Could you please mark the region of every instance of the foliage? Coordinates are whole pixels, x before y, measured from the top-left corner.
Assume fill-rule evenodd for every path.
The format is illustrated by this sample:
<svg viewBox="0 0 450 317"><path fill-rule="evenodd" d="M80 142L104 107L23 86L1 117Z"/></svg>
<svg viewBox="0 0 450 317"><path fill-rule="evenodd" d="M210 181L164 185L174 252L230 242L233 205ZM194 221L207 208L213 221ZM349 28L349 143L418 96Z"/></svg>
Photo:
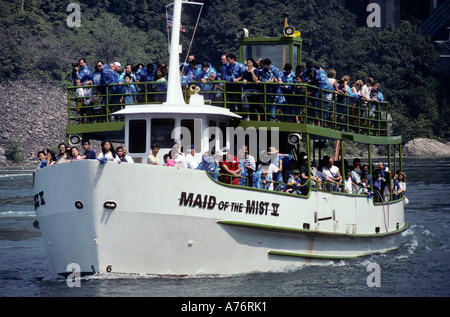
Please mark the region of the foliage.
<svg viewBox="0 0 450 317"><path fill-rule="evenodd" d="M283 12L289 12L288 22L303 34L303 62L309 61L318 62L326 69L335 68L339 78L349 74L352 82L371 77L381 84L383 94L391 104L391 111L394 121L394 133L403 135L405 141L415 137L450 138L449 81L448 76L433 73L433 64L436 60L437 53L431 40L423 37L418 27L411 22L404 22L396 29L390 27L383 29L357 26L357 17L344 7L344 0L301 0L289 1L261 0L257 2L246 0L206 0L191 49L199 62L208 61L215 66L220 66L220 56L225 53L233 53L238 56L238 44L234 30L243 27L248 28L251 36L281 36L284 22ZM0 81L25 75L41 80L65 86L70 83L71 63L84 57L92 67L94 60L109 62L119 61L123 64L168 62L168 30L166 25L165 6L172 1L140 0L117 1L78 0L81 7L81 28L71 28L66 25L68 1L58 0L0 0L0 50L2 54L0 61ZM186 31L182 36L183 53L181 59L185 58L199 10L199 6L184 6L183 27Z"/></svg>
<svg viewBox="0 0 450 317"><path fill-rule="evenodd" d="M10 144L9 145L5 150L5 156L7 159L12 161L16 163L22 163L24 160L23 156L25 152L23 148L20 140L14 140L13 139L9 140Z"/></svg>

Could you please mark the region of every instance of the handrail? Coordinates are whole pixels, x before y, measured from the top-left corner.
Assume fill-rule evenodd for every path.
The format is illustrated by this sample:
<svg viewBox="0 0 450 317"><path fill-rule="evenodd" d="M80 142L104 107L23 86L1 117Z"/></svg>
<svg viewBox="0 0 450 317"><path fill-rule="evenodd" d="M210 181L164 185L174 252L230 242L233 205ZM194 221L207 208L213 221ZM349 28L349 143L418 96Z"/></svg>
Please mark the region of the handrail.
<svg viewBox="0 0 450 317"><path fill-rule="evenodd" d="M273 189L258 188L253 186L248 186L248 178L240 176L236 176L224 173L204 171L212 178L219 183L236 188L242 188L254 190L259 190L277 193L300 196L301 197L308 198L311 191L316 191L356 197L368 197L366 198L371 199L376 195L372 192L368 195L362 191L359 194L357 188L365 188L362 186L358 185L355 192L350 193L346 193L344 189L345 185L341 182L329 182L325 180L321 180L321 186L316 182L315 186L311 183L312 179L310 178L304 183L299 186L300 188L307 187L307 193L304 194L298 191L294 190L291 192L287 192L288 187L292 187L295 185L289 185L283 182L269 181L274 184ZM373 204L375 205L387 203L394 203L405 199L402 192L397 198L390 194L388 201L384 201L384 197L377 199L373 199ZM246 185L235 185L231 182L233 178L246 179ZM231 177L229 182L225 182L218 180L219 176L226 176Z"/></svg>
<svg viewBox="0 0 450 317"><path fill-rule="evenodd" d="M379 136L389 136L389 103L358 98L355 102L350 96L305 84L282 83L283 91L277 83L267 82L242 84L244 82L231 83L224 81L210 81L205 84L198 81L192 82L202 89L198 92L213 106L224 107L242 116L243 120L284 122L289 123L302 123L354 133ZM166 100L165 82L154 82L139 82L115 84L104 86L76 86L68 87L68 125L104 123L120 120L109 115L113 112L122 109L125 105L130 106L134 104L159 104ZM192 92L185 86L182 92L187 103ZM79 97L76 93L80 87L91 93L87 96ZM126 86L137 88L134 92L124 93ZM231 85L240 85L242 89L234 90L230 89ZM252 85L258 89L247 90L248 85Z"/></svg>

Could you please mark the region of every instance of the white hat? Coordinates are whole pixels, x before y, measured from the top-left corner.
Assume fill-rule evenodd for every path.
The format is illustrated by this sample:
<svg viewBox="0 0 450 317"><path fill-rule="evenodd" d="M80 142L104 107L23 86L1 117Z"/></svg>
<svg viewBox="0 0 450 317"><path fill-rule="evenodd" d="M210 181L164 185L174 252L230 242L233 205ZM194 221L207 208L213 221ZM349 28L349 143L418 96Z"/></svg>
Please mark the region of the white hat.
<svg viewBox="0 0 450 317"><path fill-rule="evenodd" d="M269 153L269 155L273 154L278 153L278 150L274 147L269 147L268 155Z"/></svg>
<svg viewBox="0 0 450 317"><path fill-rule="evenodd" d="M118 67L121 67L121 64L118 62L114 62L114 65Z"/></svg>

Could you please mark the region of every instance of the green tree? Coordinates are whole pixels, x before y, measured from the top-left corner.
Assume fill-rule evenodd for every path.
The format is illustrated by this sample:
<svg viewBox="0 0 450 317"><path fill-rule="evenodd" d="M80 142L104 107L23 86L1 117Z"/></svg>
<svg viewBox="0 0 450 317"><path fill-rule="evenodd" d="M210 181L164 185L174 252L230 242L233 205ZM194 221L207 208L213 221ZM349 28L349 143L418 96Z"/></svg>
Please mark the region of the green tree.
<svg viewBox="0 0 450 317"><path fill-rule="evenodd" d="M16 140L12 139L8 141L10 142L9 146L5 149L5 157L10 160L16 163L22 163L23 161L23 155L25 152L23 148L20 140Z"/></svg>

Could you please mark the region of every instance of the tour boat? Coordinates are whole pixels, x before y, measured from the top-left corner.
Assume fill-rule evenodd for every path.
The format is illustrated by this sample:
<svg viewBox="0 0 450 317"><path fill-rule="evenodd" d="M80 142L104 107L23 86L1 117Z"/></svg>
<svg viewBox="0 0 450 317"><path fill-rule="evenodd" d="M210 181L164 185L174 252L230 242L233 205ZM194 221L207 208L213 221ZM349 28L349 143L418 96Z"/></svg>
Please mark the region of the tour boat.
<svg viewBox="0 0 450 317"><path fill-rule="evenodd" d="M165 102L154 102L149 85L141 83L141 103L128 105L113 113L92 111L80 117L76 104L75 87L69 90L69 117L67 129L68 142L75 146L85 137L124 143L135 164L98 160L78 160L39 169L34 175L36 226L40 229L54 272L64 275L72 273L75 264L81 274L110 273L172 275L220 275L276 271L308 265L328 264L333 261L349 260L398 248L401 241L401 233L408 227L404 212L405 198L394 196L391 185L384 194L364 194L346 193L340 185L307 181L301 193L283 191L287 184L275 183L273 189L254 188L251 184L238 185L222 181L215 171L147 164L147 158L152 152L152 143L160 143L159 161L177 142L185 151L189 144L194 146L196 161L206 163L204 153L211 153L213 143L217 155L225 147L232 152L239 148L241 138L257 161L263 163L276 152L290 154L294 161L307 161L307 175L311 176L310 161L320 161L325 146L336 145L335 158L342 174L345 167L344 154L348 144L362 145L367 149L369 169L372 173L372 145L384 145L388 156L386 178L393 171L402 170L401 137L391 135L387 102L375 102L374 116L363 117L353 111L349 99L332 93L335 109L328 108L329 115L326 120L322 115L325 91L309 85L301 85L303 94L280 105L275 105L277 93L269 90L270 84L261 83L259 106L265 109L259 122L253 112L246 121L249 113L242 100L237 111L228 99L227 82L217 81L224 87L221 98L206 100L206 93L192 86L182 91L179 69L180 29L172 27L167 97ZM301 63L301 36L287 27L284 36L276 39L249 39L245 31L239 33L242 61L261 50L265 55L263 41L271 47L270 52L279 52L283 62ZM173 2L173 26L181 25L182 0ZM270 108L296 107L296 112L282 111L275 113L278 119L274 121ZM105 104L84 104L86 108L108 108L108 98ZM338 112L339 104L345 111Z"/></svg>

